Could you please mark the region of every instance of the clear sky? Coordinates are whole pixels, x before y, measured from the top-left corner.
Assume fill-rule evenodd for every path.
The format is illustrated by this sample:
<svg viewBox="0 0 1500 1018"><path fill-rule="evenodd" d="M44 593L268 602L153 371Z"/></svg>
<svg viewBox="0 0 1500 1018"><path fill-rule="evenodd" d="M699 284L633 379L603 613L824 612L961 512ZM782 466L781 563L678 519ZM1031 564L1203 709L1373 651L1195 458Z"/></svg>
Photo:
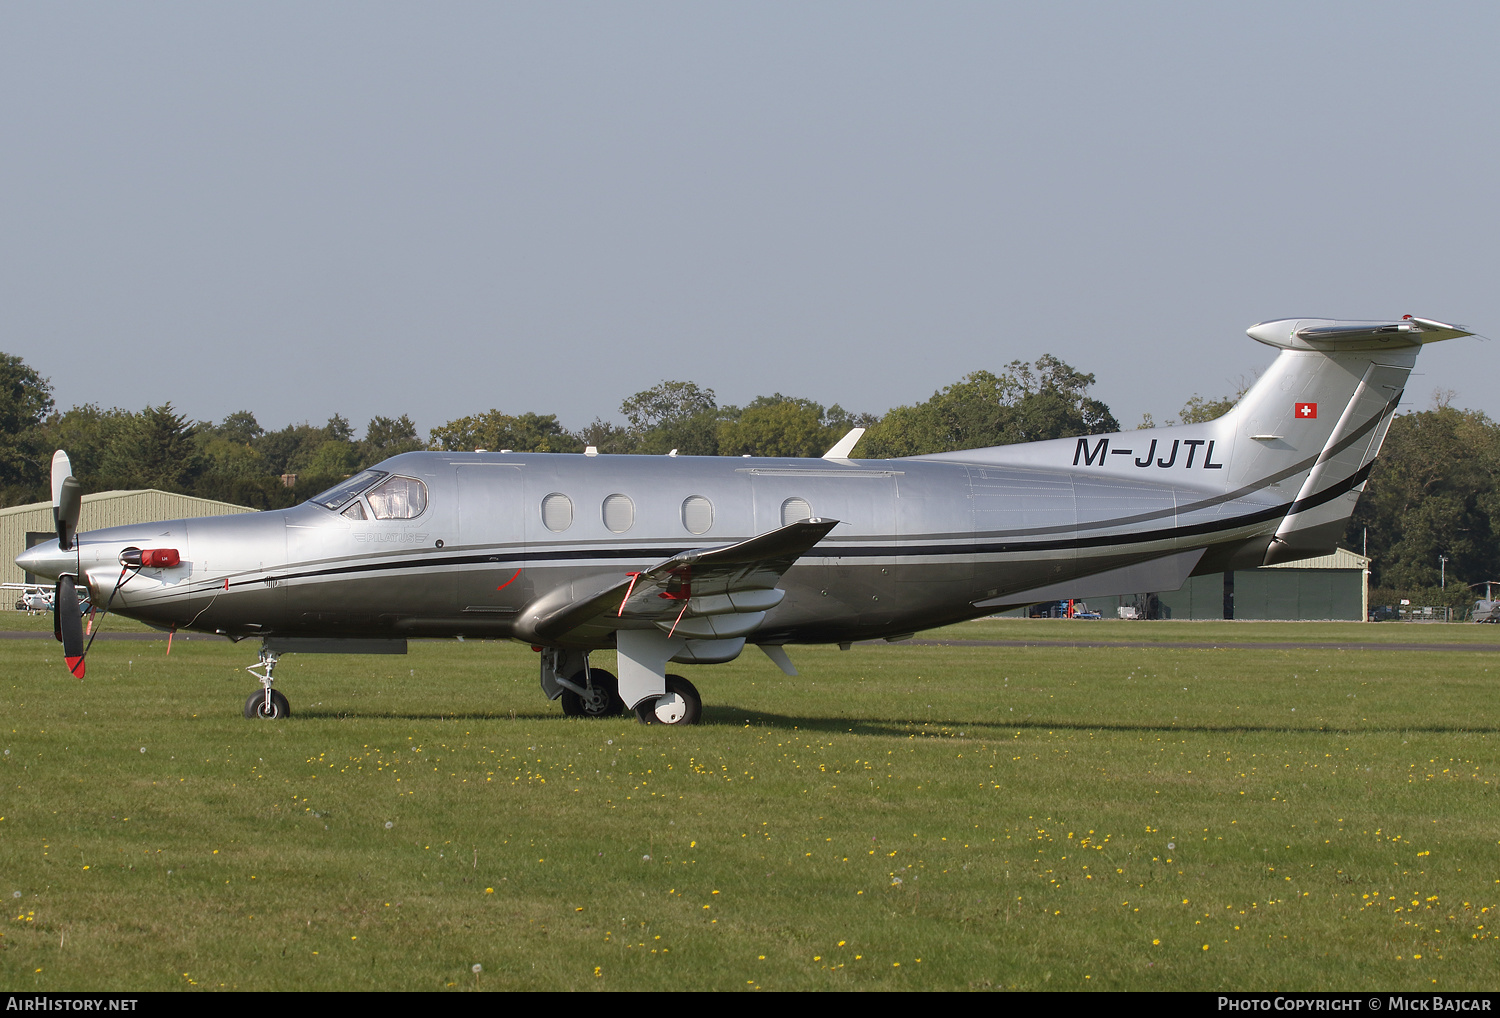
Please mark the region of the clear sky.
<svg viewBox="0 0 1500 1018"><path fill-rule="evenodd" d="M88 401L131 408L167 401L200 420L250 408L267 427L343 413L360 429L371 416L410 413L422 430L482 410L553 412L575 429L661 379L694 380L733 404L776 391L875 412L924 399L968 372L1050 352L1097 376L1095 391L1129 428L1147 411L1170 417L1193 392L1222 396L1272 358L1242 330L1277 316L1436 317L1500 337L1496 239L1500 5L1481 3L523 3L262 3L6 4L0 7L0 345L51 378L60 407ZM1407 398L1424 407L1435 388L1500 418L1500 344L1460 339L1424 351Z"/></svg>

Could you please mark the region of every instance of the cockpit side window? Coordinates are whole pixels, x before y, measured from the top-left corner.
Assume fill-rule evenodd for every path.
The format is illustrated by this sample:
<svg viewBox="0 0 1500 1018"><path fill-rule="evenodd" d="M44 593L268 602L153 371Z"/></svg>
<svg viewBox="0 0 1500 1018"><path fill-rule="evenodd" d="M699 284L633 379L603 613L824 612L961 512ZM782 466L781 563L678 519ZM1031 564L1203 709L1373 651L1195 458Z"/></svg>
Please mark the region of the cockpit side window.
<svg viewBox="0 0 1500 1018"><path fill-rule="evenodd" d="M397 519L413 519L421 515L427 506L428 496L426 485L415 478L392 476L366 493L365 497L375 518L380 520Z"/></svg>
<svg viewBox="0 0 1500 1018"><path fill-rule="evenodd" d="M329 510L338 511L365 488L388 476L388 472L372 469L363 471L318 495L309 500Z"/></svg>
<svg viewBox="0 0 1500 1018"><path fill-rule="evenodd" d="M362 503L357 499L346 508L341 515L349 519L362 521L368 518Z"/></svg>

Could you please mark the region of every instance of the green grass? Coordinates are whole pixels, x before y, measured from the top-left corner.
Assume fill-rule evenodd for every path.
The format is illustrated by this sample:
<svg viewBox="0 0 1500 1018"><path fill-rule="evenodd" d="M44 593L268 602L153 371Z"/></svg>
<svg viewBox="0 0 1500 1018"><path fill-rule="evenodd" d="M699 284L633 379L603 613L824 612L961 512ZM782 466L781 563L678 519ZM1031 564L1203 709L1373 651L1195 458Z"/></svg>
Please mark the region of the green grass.
<svg viewBox="0 0 1500 1018"><path fill-rule="evenodd" d="M53 617L50 611L37 613L0 610L0 631L13 632L52 632L54 627ZM151 632L152 628L136 621L112 614L107 616L98 616L102 632Z"/></svg>
<svg viewBox="0 0 1500 1018"><path fill-rule="evenodd" d="M1019 619L997 618L977 620L918 635L921 639L934 638L1041 641L1180 642L1267 643L1288 642L1311 643L1468 643L1500 650L1500 626L1478 624L1319 622L1297 622L1186 620L1151 622L1116 620Z"/></svg>
<svg viewBox="0 0 1500 1018"><path fill-rule="evenodd" d="M408 657L286 657L277 674L295 714L280 723L243 720L253 647L206 642L96 643L84 683L68 678L52 641L1 641L0 874L0 979L7 989L966 989L1487 989L1500 962L1491 920L1500 904L1500 716L1492 690L1500 662L1485 646L1469 652L930 647L791 648L803 677L785 678L756 652L727 667L684 669L707 699L704 725L682 730L563 718L536 690L536 656L508 643L414 643ZM1216 624L985 622L948 631L980 638L1085 638L1193 640ZM1368 640L1388 629L1405 641L1451 642L1484 626L1320 627L1222 623L1234 640Z"/></svg>

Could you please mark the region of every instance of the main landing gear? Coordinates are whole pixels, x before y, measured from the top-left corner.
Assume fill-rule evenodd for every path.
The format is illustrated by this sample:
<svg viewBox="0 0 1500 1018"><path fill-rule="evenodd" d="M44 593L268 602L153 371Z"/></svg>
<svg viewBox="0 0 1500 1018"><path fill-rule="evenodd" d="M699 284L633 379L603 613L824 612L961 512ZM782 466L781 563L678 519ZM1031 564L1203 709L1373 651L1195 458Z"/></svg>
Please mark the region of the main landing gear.
<svg viewBox="0 0 1500 1018"><path fill-rule="evenodd" d="M274 668L278 660L278 655L274 652L262 647L257 664L249 666L245 669L256 677L264 688L260 691L252 694L246 701L244 712L246 718L280 719L290 716L290 706L286 697L272 688Z"/></svg>
<svg viewBox="0 0 1500 1018"><path fill-rule="evenodd" d="M682 643L680 638L673 644L648 632L643 640L625 636L621 641L620 663L621 677L589 665L587 650L539 647L541 689L550 699L559 700L564 714L571 717L606 718L633 712L642 724L687 725L699 723L702 711L702 699L693 684L680 675L665 674L665 664Z"/></svg>
<svg viewBox="0 0 1500 1018"><path fill-rule="evenodd" d="M564 715L597 718L616 716L622 714L625 708L618 691L618 679L611 673L602 669L589 667L574 674L559 697Z"/></svg>
<svg viewBox="0 0 1500 1018"><path fill-rule="evenodd" d="M665 677L666 691L664 695L641 703L636 709L638 720L644 724L694 725L700 720L702 707L701 697L695 687L684 677L668 673Z"/></svg>

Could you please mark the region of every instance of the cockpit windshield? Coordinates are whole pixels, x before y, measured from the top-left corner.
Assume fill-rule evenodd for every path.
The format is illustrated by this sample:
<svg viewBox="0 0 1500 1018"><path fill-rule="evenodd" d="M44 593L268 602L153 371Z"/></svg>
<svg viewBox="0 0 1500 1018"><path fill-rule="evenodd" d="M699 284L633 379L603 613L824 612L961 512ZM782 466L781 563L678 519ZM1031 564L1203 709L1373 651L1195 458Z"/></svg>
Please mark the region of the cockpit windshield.
<svg viewBox="0 0 1500 1018"><path fill-rule="evenodd" d="M316 496L308 501L330 510L337 511L366 488L387 476L388 472L379 470L370 469L361 472Z"/></svg>

